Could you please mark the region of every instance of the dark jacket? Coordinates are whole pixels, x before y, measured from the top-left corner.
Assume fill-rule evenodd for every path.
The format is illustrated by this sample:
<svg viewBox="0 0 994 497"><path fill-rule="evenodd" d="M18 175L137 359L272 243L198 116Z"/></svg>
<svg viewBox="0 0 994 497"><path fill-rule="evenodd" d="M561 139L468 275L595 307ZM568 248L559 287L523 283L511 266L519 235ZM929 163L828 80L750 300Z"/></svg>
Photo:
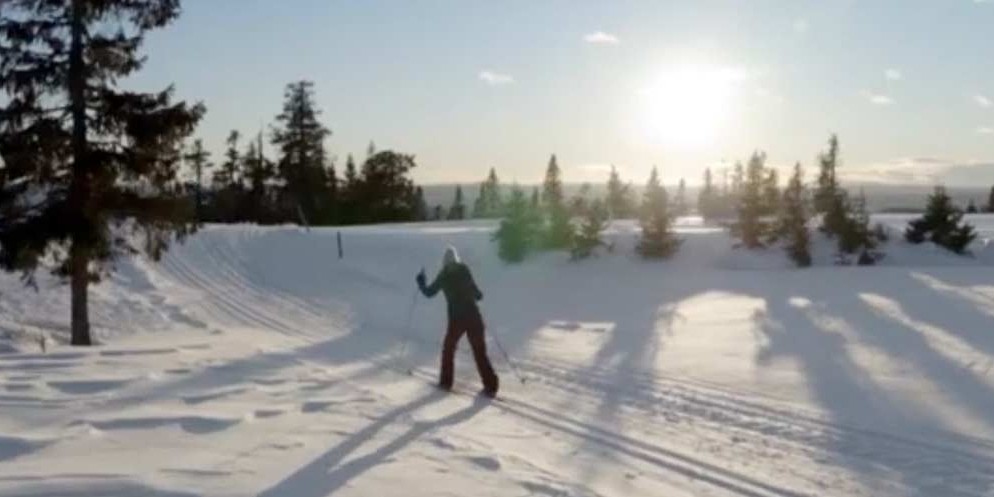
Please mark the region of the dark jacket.
<svg viewBox="0 0 994 497"><path fill-rule="evenodd" d="M464 264L460 262L445 266L430 285L425 286L423 280L419 278L418 282L421 292L427 297L431 298L440 290L444 293L447 303L448 317L450 321L471 318L481 316L476 302L483 299L483 295L476 285L468 267Z"/></svg>

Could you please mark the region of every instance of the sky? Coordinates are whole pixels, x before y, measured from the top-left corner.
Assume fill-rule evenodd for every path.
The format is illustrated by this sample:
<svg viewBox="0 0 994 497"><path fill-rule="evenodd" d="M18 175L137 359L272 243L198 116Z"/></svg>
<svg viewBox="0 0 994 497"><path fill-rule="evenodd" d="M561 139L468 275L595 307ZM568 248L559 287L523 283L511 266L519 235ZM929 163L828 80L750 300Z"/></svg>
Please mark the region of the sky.
<svg viewBox="0 0 994 497"><path fill-rule="evenodd" d="M608 2L565 0L512 0L497 2L442 0L184 0L182 16L168 28L150 34L145 47L147 66L126 85L151 90L174 83L177 97L204 103L209 111L196 132L219 157L227 133L233 129L253 135L269 127L280 110L285 84L300 79L313 80L322 120L333 132L326 145L341 167L349 153L362 160L368 143L416 155L415 180L424 183L477 182L494 166L503 181L539 182L552 153L556 154L566 182L604 181L613 163L626 179L641 184L654 164L666 182L698 183L705 168L725 169L757 149L765 151L771 164L786 169L799 161L810 170L832 132L840 136L844 177L868 181L975 185L994 183L994 0L619 0Z"/></svg>

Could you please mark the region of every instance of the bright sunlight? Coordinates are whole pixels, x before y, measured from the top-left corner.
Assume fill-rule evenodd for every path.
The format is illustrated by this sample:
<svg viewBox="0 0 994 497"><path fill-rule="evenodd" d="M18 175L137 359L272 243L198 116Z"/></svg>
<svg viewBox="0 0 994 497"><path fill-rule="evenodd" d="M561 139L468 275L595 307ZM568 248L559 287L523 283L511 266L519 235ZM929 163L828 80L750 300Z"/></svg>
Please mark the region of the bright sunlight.
<svg viewBox="0 0 994 497"><path fill-rule="evenodd" d="M744 71L732 68L708 66L685 66L665 71L647 88L642 91L642 129L650 143L666 146L691 149L712 145L723 130L731 114L737 89L745 77Z"/></svg>

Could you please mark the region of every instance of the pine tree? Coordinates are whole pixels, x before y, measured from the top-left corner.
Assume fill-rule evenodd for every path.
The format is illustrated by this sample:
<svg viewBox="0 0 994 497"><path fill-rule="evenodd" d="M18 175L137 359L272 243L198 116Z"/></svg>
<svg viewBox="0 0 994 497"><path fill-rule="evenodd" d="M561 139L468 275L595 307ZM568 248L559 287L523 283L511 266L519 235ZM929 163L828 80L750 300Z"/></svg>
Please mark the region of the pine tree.
<svg viewBox="0 0 994 497"><path fill-rule="evenodd" d="M341 218L340 183L335 166L333 161L328 161L325 175L327 183L326 188L327 195L324 203L325 205L324 217L325 222L332 224L336 224L340 222ZM418 212L417 209L414 210L416 216ZM414 219L421 219L416 217Z"/></svg>
<svg viewBox="0 0 994 497"><path fill-rule="evenodd" d="M511 195L506 207L505 215L493 237L498 243L498 254L501 259L508 262L520 262L533 250L538 242L539 230L537 220L533 213L535 209L527 201L523 190L516 186L512 190Z"/></svg>
<svg viewBox="0 0 994 497"><path fill-rule="evenodd" d="M342 217L344 222L350 224L356 222L363 207L358 203L359 176L357 172L353 156L349 154L346 161L345 176L342 190L339 196L342 210Z"/></svg>
<svg viewBox="0 0 994 497"><path fill-rule="evenodd" d="M963 213L953 205L952 201L943 187L936 187L935 191L929 198L927 208L923 216L910 222L905 232L905 237L908 242L917 244L928 240L959 254L965 253L967 246L976 238L976 233L971 225L962 221Z"/></svg>
<svg viewBox="0 0 994 497"><path fill-rule="evenodd" d="M203 106L174 101L172 88L156 93L141 93L119 89L117 83L138 72L146 59L138 53L147 32L168 26L181 13L177 0L109 1L4 0L0 7L0 161L4 164L5 190L0 198L0 264L4 269L24 271L28 280L42 260L58 264L57 274L69 277L71 290L71 344L91 345L88 309L88 287L117 255L136 252L133 240L141 240L145 253L158 260L172 239L181 239L194 228L193 207L177 178L183 142L193 131L204 112ZM122 236L120 229L129 229L143 236Z"/></svg>
<svg viewBox="0 0 994 497"><path fill-rule="evenodd" d="M495 217L500 216L503 202L502 199L500 183L494 168L491 168L486 182L486 196L483 205L486 217Z"/></svg>
<svg viewBox="0 0 994 497"><path fill-rule="evenodd" d="M785 250L790 258L798 267L806 267L811 265L812 259L810 252L810 238L807 224L808 218L806 204L806 190L803 183L803 173L800 163L796 163L794 172L783 195L783 201L781 205L779 223L781 232L786 238Z"/></svg>
<svg viewBox="0 0 994 497"><path fill-rule="evenodd" d="M433 211L432 219L439 221L445 218L444 207L441 205L436 205Z"/></svg>
<svg viewBox="0 0 994 497"><path fill-rule="evenodd" d="M460 185L456 185L454 200L449 210L448 219L451 220L460 220L465 218L465 207L463 201L463 193Z"/></svg>
<svg viewBox="0 0 994 497"><path fill-rule="evenodd" d="M408 221L416 208L413 204L416 198L416 187L408 175L416 166L413 156L386 150L374 153L363 165L361 178L357 184L355 194L352 198L353 206L362 207L353 212L355 216L352 222L373 223Z"/></svg>
<svg viewBox="0 0 994 497"><path fill-rule="evenodd" d="M618 219L622 219L627 218L632 215L632 205L630 187L622 182L618 173L614 165L612 165L607 187L607 205L611 218Z"/></svg>
<svg viewBox="0 0 994 497"><path fill-rule="evenodd" d="M738 201L738 199L742 196L746 178L745 168L741 162L737 161L734 167L734 171L732 177L730 195L733 199L733 203Z"/></svg>
<svg viewBox="0 0 994 497"><path fill-rule="evenodd" d="M830 138L828 150L818 157L820 169L817 188L814 194L814 203L815 213L826 214L840 207L840 188L837 179L836 169L838 164L839 152L839 144L837 136L833 134ZM834 233L831 226L828 226L830 233Z"/></svg>
<svg viewBox="0 0 994 497"><path fill-rule="evenodd" d="M540 198L539 189L536 187L533 189L530 203L533 210L537 212L540 208Z"/></svg>
<svg viewBox="0 0 994 497"><path fill-rule="evenodd" d="M210 153L204 149L202 139L196 139L192 147L184 157L186 162L193 171L195 180L195 208L197 223L202 222L204 213L203 204L203 178L204 172L214 166L209 162Z"/></svg>
<svg viewBox="0 0 994 497"><path fill-rule="evenodd" d="M764 180L765 154L760 152L755 152L749 160L745 181L741 189L741 199L739 205L739 221L738 228L741 239L744 246L751 249L763 246L762 239L766 234L766 226L762 219L764 211L762 189Z"/></svg>
<svg viewBox="0 0 994 497"><path fill-rule="evenodd" d="M413 216L414 220L420 221L424 221L428 220L428 206L424 194L423 188L419 185L416 189L415 211Z"/></svg>
<svg viewBox="0 0 994 497"><path fill-rule="evenodd" d="M239 210L238 201L241 191L241 168L243 161L237 146L240 136L238 131L232 130L226 140L227 148L225 152L225 160L218 169L214 172L212 180L214 187L214 199L213 206L215 221L228 222L238 221Z"/></svg>
<svg viewBox="0 0 994 497"><path fill-rule="evenodd" d="M215 172L212 177L213 189L218 190L228 188L237 181L239 171L241 162L241 156L238 147L238 142L240 138L240 133L236 130L232 130L226 140L225 160Z"/></svg>
<svg viewBox="0 0 994 497"><path fill-rule="evenodd" d="M559 168L554 153L550 159L543 187L542 202L549 219L546 240L547 247L554 249L569 247L572 230L568 211L565 204Z"/></svg>
<svg viewBox="0 0 994 497"><path fill-rule="evenodd" d="M674 216L678 217L688 215L688 205L686 197L686 185L685 181L682 177L678 184L677 192L675 197L674 206Z"/></svg>
<svg viewBox="0 0 994 497"><path fill-rule="evenodd" d="M987 205L986 210L986 212L990 213L994 213L994 186L992 186L990 191Z"/></svg>
<svg viewBox="0 0 994 497"><path fill-rule="evenodd" d="M327 189L325 139L332 133L317 119L321 112L314 102L313 82L308 81L298 81L286 85L282 112L276 117L277 124L273 130L272 142L278 149L280 154L277 163L279 177L283 180L283 207L290 218L295 218L298 211L304 215L303 223L316 224L327 222L330 213Z"/></svg>
<svg viewBox="0 0 994 497"><path fill-rule="evenodd" d="M858 264L863 265L871 265L875 263L877 257L873 251L876 247L876 238L870 226L870 217L866 205L865 195L862 191L853 201L847 203L845 220L842 224L843 228L838 234L838 249L840 254L845 255L859 254Z"/></svg>
<svg viewBox="0 0 994 497"><path fill-rule="evenodd" d="M268 186L273 180L275 175L274 164L265 157L263 147L263 136L260 131L255 141L249 148L244 157L242 168L248 189L245 195L244 209L248 214L248 219L260 223L267 223L274 222L274 208L268 192Z"/></svg>
<svg viewBox="0 0 994 497"><path fill-rule="evenodd" d="M780 208L780 203L781 197L779 189L779 180L777 170L773 168L768 168L766 177L764 178L762 195L763 197L763 206L762 211L764 216L772 216L779 212Z"/></svg>
<svg viewBox="0 0 994 497"><path fill-rule="evenodd" d="M698 197L698 211L705 220L709 220L714 218L716 213L714 209L716 198L716 193L713 181L712 172L710 168L705 168L703 185Z"/></svg>
<svg viewBox="0 0 994 497"><path fill-rule="evenodd" d="M976 213L980 212L979 211L973 199L971 198L968 202L968 207L967 205L966 213L970 213L971 214Z"/></svg>
<svg viewBox="0 0 994 497"><path fill-rule="evenodd" d="M593 200L588 207L584 209L582 222L578 227L572 238L571 258L576 259L586 258L594 254L595 249L600 246L605 245L600 235L607 226L608 213L604 202L599 198Z"/></svg>
<svg viewBox="0 0 994 497"><path fill-rule="evenodd" d="M377 153L377 149L375 143L371 140L368 145L367 148L366 153L366 157L367 161L369 159Z"/></svg>
<svg viewBox="0 0 994 497"><path fill-rule="evenodd" d="M569 205L569 212L572 217L579 217L587 215L587 211L590 203L589 198L591 187L589 183L583 183L580 187L578 192L571 199Z"/></svg>
<svg viewBox="0 0 994 497"><path fill-rule="evenodd" d="M669 211L668 198L666 190L660 182L657 170L654 166L643 195L640 218L642 236L638 243L636 250L645 258L665 258L671 256L677 249L680 242L674 235L671 229L672 220Z"/></svg>
<svg viewBox="0 0 994 497"><path fill-rule="evenodd" d="M487 217L487 211L486 206L487 198L487 186L486 182L481 182L479 186L479 191L474 203L472 218L479 219Z"/></svg>

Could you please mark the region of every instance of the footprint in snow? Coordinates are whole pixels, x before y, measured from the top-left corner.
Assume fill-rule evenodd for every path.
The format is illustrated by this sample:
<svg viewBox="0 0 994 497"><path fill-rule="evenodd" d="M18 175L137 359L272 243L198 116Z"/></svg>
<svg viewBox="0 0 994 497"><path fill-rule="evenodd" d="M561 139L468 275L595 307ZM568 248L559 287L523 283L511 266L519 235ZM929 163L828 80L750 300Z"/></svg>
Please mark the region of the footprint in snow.
<svg viewBox="0 0 994 497"><path fill-rule="evenodd" d="M467 457L466 460L471 463L485 469L492 471L497 471L501 469L501 465L498 459L493 457L483 456L477 456L473 457Z"/></svg>

